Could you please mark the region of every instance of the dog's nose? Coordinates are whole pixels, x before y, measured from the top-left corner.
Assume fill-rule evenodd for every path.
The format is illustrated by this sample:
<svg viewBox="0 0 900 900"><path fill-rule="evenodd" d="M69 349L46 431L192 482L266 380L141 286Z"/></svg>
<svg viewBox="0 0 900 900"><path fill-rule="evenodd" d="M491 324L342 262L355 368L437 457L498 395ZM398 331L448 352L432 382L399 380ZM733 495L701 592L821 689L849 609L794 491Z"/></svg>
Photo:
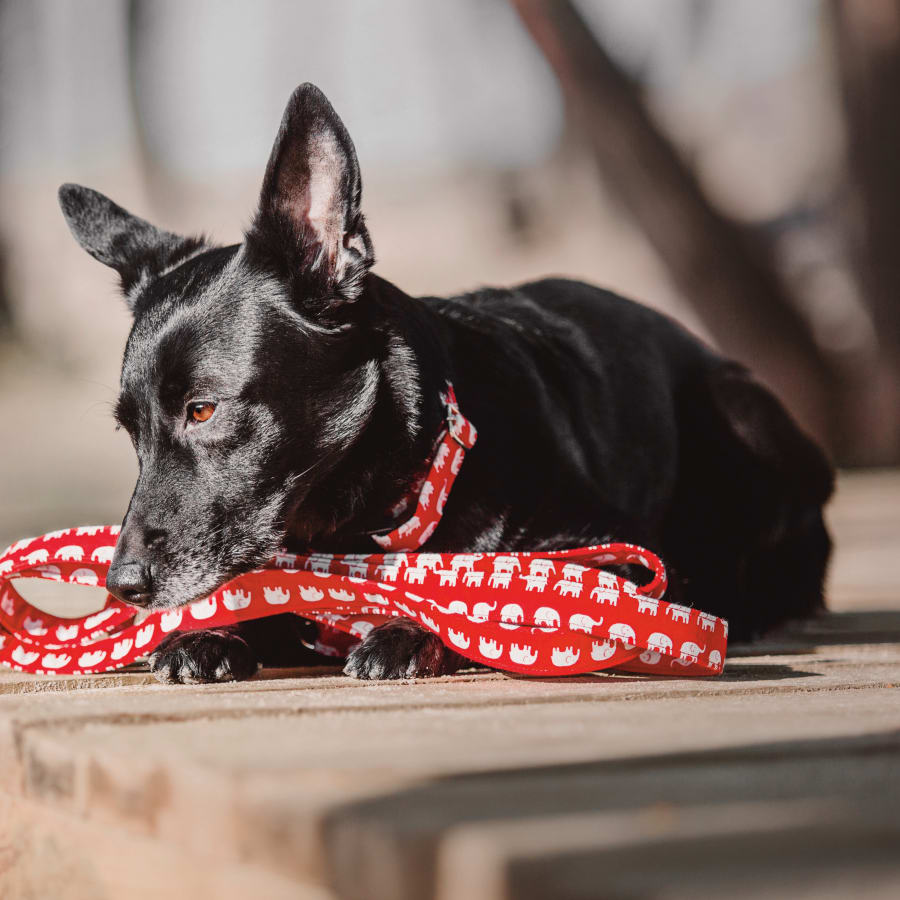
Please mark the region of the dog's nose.
<svg viewBox="0 0 900 900"><path fill-rule="evenodd" d="M152 596L152 581L149 566L143 563L133 560L120 563L112 566L107 573L106 587L113 595L127 604L142 607L146 606L150 603Z"/></svg>

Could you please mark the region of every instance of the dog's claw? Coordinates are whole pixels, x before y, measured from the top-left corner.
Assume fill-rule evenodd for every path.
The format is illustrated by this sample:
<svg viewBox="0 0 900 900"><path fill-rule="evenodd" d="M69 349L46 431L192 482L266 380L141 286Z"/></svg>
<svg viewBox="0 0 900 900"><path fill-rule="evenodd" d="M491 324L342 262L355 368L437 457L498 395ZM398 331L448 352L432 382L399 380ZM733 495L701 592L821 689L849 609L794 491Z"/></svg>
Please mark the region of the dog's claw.
<svg viewBox="0 0 900 900"><path fill-rule="evenodd" d="M367 636L349 655L343 671L347 675L364 680L408 679L453 674L462 663L462 658L446 647L436 635L407 619L394 619L372 630Z"/></svg>
<svg viewBox="0 0 900 900"><path fill-rule="evenodd" d="M227 629L211 629L195 632L177 632L170 635L156 648L149 658L150 669L159 682L170 684L194 684L246 680L258 671L258 661L251 647L238 635Z"/></svg>

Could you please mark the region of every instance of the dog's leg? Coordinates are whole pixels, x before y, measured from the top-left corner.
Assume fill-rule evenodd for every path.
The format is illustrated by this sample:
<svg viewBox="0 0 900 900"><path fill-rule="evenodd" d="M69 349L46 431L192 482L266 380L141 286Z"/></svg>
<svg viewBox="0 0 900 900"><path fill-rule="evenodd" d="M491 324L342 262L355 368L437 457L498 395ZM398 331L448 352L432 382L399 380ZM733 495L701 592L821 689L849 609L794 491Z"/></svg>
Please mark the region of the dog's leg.
<svg viewBox="0 0 900 900"><path fill-rule="evenodd" d="M345 674L361 679L372 680L416 678L452 674L463 664L464 659L444 645L438 636L414 622L403 618L396 618L372 630L350 654L344 669Z"/></svg>
<svg viewBox="0 0 900 900"><path fill-rule="evenodd" d="M192 632L173 632L158 646L149 659L151 671L162 683L203 683L244 680L253 676L261 665L287 667L320 664L333 661L309 649L303 642L311 643L315 638L317 625L291 614L284 614L225 627Z"/></svg>
<svg viewBox="0 0 900 900"><path fill-rule="evenodd" d="M189 684L244 680L255 674L259 667L258 657L248 643L240 636L237 625L220 628L191 632L175 632L169 635L154 651L149 658L150 669L158 680L164 683Z"/></svg>

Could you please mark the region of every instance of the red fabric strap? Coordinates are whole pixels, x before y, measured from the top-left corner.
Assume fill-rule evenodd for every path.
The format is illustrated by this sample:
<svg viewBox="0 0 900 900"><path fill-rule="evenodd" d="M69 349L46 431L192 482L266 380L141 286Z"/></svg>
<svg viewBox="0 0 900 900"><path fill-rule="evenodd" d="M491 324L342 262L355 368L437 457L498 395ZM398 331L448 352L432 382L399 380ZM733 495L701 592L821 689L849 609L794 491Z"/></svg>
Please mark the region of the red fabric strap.
<svg viewBox="0 0 900 900"><path fill-rule="evenodd" d="M437 526L443 513L444 505L465 458L466 453L477 441L477 430L460 412L453 387L448 382L445 392L440 395L445 412L446 425L437 439L429 470L420 485L416 486L415 507L411 517L388 533L370 535L381 548L391 550L416 550L430 538Z"/></svg>

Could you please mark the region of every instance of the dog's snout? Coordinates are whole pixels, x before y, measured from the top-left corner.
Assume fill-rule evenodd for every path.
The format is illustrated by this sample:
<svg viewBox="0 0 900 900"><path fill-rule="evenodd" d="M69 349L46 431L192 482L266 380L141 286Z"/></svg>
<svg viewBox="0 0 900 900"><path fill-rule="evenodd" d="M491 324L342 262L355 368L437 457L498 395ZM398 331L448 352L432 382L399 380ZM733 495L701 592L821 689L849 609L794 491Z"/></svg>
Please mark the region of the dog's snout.
<svg viewBox="0 0 900 900"><path fill-rule="evenodd" d="M163 545L166 539L166 531L159 529L145 529L143 536L143 541L144 547L148 550L157 550Z"/></svg>
<svg viewBox="0 0 900 900"><path fill-rule="evenodd" d="M115 596L124 602L134 606L147 607L153 599L154 586L151 568L154 552L158 552L166 540L167 532L161 529L146 527L139 517L132 515L126 522L125 526L120 534L112 564L107 574L107 588Z"/></svg>
<svg viewBox="0 0 900 900"><path fill-rule="evenodd" d="M133 560L127 560L111 567L107 575L106 585L108 590L116 597L129 605L140 606L148 605L152 597L152 581L149 566L145 563Z"/></svg>

